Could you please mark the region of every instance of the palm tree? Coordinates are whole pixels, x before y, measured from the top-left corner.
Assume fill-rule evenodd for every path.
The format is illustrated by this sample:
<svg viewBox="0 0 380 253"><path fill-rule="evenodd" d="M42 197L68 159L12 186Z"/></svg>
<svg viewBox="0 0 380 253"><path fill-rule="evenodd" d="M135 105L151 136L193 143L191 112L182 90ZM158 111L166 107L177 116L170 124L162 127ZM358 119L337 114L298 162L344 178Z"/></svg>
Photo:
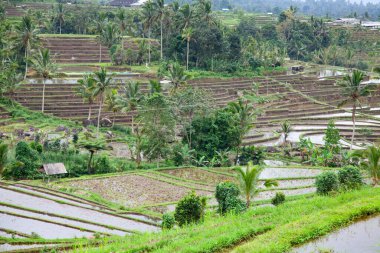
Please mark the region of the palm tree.
<svg viewBox="0 0 380 253"><path fill-rule="evenodd" d="M360 164L361 166L367 170L372 178L373 182L373 185L377 185L379 183L380 175L380 147L375 146L371 146L364 150L359 150L354 152L352 156L362 158Z"/></svg>
<svg viewBox="0 0 380 253"><path fill-rule="evenodd" d="M109 49L115 44L117 44L121 38L120 33L116 24L112 23L108 23L102 32L101 36L103 44Z"/></svg>
<svg viewBox="0 0 380 253"><path fill-rule="evenodd" d="M148 62L150 65L151 61L151 28L153 24L155 16L154 15L154 6L151 0L149 0L143 5L142 9L142 13L144 18L144 25L145 29L148 31Z"/></svg>
<svg viewBox="0 0 380 253"><path fill-rule="evenodd" d="M65 12L63 6L62 2L61 4L60 2L57 6L56 13L57 11L57 15L56 17L59 22L59 29L61 35L62 32L62 25L64 22L64 18Z"/></svg>
<svg viewBox="0 0 380 253"><path fill-rule="evenodd" d="M178 88L178 87L187 83L187 82L191 77L190 75L185 73L185 69L177 62L171 64L168 69L168 76L165 77L169 80L173 86L173 91L175 92Z"/></svg>
<svg viewBox="0 0 380 253"><path fill-rule="evenodd" d="M143 95L140 90L140 83L135 81L129 81L123 88L123 93L116 98L116 102L117 106L121 112L126 113L136 110L143 99ZM134 131L134 115L132 115L132 131Z"/></svg>
<svg viewBox="0 0 380 253"><path fill-rule="evenodd" d="M102 60L102 46L104 39L104 35L103 37L105 26L106 28L107 23L106 19L99 17L99 18L96 22L96 31L97 35L96 39L99 45L99 64Z"/></svg>
<svg viewBox="0 0 380 253"><path fill-rule="evenodd" d="M374 86L375 85L368 85L362 84L364 77L364 73L358 70L354 70L351 75L347 75L343 78L343 82L339 83L342 88L342 94L347 98L339 103L337 107L341 107L349 103L352 103L352 115L353 129L352 133L350 150L352 150L353 145L354 141L355 132L356 110L358 105L360 106L362 100L366 97L370 95Z"/></svg>
<svg viewBox="0 0 380 253"><path fill-rule="evenodd" d="M251 201L251 197L255 195L258 192L257 189L258 180L263 168L257 165L253 166L252 162L249 162L247 166L248 167L236 167L234 170L238 172L238 176L242 190L242 191L245 195L246 199L246 205L248 209Z"/></svg>
<svg viewBox="0 0 380 253"><path fill-rule="evenodd" d="M85 103L86 101L89 105L88 120L91 120L92 106L94 102L94 95L93 91L95 87L96 82L93 76L94 75L84 75L82 79L78 80L78 85L75 90L77 95L81 96L83 99Z"/></svg>
<svg viewBox="0 0 380 253"><path fill-rule="evenodd" d="M34 28L34 26L32 20L30 16L24 16L21 21L16 27L16 45L21 48L24 52L25 70L24 78L25 80L28 70L28 59L30 52L31 48L37 43L38 39L37 34L38 30Z"/></svg>
<svg viewBox="0 0 380 253"><path fill-rule="evenodd" d="M120 23L119 24L119 28L121 32L121 48L124 49L124 43L123 36L127 28L126 17L125 9L121 8L120 8L116 14L116 16L118 19Z"/></svg>
<svg viewBox="0 0 380 253"><path fill-rule="evenodd" d="M163 57L163 21L165 14L165 1L163 0L155 0L153 4L156 11L157 20L158 18L160 21L160 58L162 61Z"/></svg>
<svg viewBox="0 0 380 253"><path fill-rule="evenodd" d="M57 68L55 64L52 60L51 58L49 49L40 49L38 55L33 58L33 65L35 69L39 76L43 78L42 102L41 111L44 112L45 101L45 97L46 79L50 79L55 72Z"/></svg>
<svg viewBox="0 0 380 253"><path fill-rule="evenodd" d="M189 68L189 53L190 41L192 37L193 33L193 29L190 27L183 29L182 36L183 39L187 41L187 45L186 58L186 70L190 69Z"/></svg>
<svg viewBox="0 0 380 253"><path fill-rule="evenodd" d="M247 101L243 101L243 99L239 98L237 102L230 102L228 105L229 110L235 114L237 114L239 118L240 124L240 133L239 144L237 147L236 153L236 157L235 161L237 162L240 150L240 147L243 140L245 134L249 132L249 131L252 127L252 123L254 115L254 109L252 105Z"/></svg>
<svg viewBox="0 0 380 253"><path fill-rule="evenodd" d="M182 29L183 29L187 28L190 24L192 20L193 15L193 11L191 6L189 4L185 4L180 8L180 12L182 15L182 19L183 25Z"/></svg>
<svg viewBox="0 0 380 253"><path fill-rule="evenodd" d="M111 89L106 92L105 103L107 107L107 111L108 110L113 112L112 127L114 126L116 113L119 111L119 108L117 103L118 91L117 89Z"/></svg>
<svg viewBox="0 0 380 253"><path fill-rule="evenodd" d="M106 69L102 67L100 71L94 72L95 86L93 91L94 97L98 97L99 99L99 107L97 121L97 138L99 135L99 129L100 123L101 111L103 104L104 98L104 94L110 87L113 83L113 75L108 75Z"/></svg>
<svg viewBox="0 0 380 253"><path fill-rule="evenodd" d="M149 80L150 91L150 95L152 95L156 93L161 93L162 91L162 87L160 81L156 80Z"/></svg>
<svg viewBox="0 0 380 253"><path fill-rule="evenodd" d="M289 135L292 130L292 127L290 122L286 120L287 121L284 121L281 125L281 132L284 136L284 141L285 145L287 143L287 139Z"/></svg>

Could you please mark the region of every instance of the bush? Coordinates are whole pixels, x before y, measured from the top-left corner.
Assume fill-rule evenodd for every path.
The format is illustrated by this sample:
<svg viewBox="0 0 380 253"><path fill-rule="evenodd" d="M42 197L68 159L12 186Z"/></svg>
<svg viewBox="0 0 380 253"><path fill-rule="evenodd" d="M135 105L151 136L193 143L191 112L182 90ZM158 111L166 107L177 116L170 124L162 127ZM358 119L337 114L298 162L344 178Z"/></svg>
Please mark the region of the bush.
<svg viewBox="0 0 380 253"><path fill-rule="evenodd" d="M175 219L173 215L169 214L165 214L167 213L163 214L161 226L162 229L172 229L174 227L175 223Z"/></svg>
<svg viewBox="0 0 380 253"><path fill-rule="evenodd" d="M244 211L246 208L245 202L239 199L240 193L240 191L237 185L231 182L222 182L224 183L219 183L216 188L216 191L215 196L218 202L218 212L222 214L224 214L230 212L238 213Z"/></svg>
<svg viewBox="0 0 380 253"><path fill-rule="evenodd" d="M281 192L276 192L276 193L275 197L272 198L271 203L276 206L282 204L284 201L285 203L285 194Z"/></svg>
<svg viewBox="0 0 380 253"><path fill-rule="evenodd" d="M111 163L108 157L106 156L102 156L96 159L94 169L96 174L108 173L115 172L116 170L116 169Z"/></svg>
<svg viewBox="0 0 380 253"><path fill-rule="evenodd" d="M265 149L261 147L249 146L251 147L243 147L241 151L241 153L239 157L239 164L242 165L247 165L247 164L250 160L255 165L262 164L264 160L265 156Z"/></svg>
<svg viewBox="0 0 380 253"><path fill-rule="evenodd" d="M197 196L193 190L192 192L187 195L182 199L179 201L176 207L174 216L176 221L177 221L179 226L182 226L187 224L196 223L203 221L204 216L204 212L206 205L206 199L205 197Z"/></svg>
<svg viewBox="0 0 380 253"><path fill-rule="evenodd" d="M346 166L338 171L338 177L340 185L341 188L345 190L357 189L361 187L363 184L363 179L360 171L357 167L351 166Z"/></svg>
<svg viewBox="0 0 380 253"><path fill-rule="evenodd" d="M334 172L329 171L325 172L321 173L323 174L318 175L316 181L317 193L322 195L326 195L334 191L337 191L339 187L339 183L337 174Z"/></svg>

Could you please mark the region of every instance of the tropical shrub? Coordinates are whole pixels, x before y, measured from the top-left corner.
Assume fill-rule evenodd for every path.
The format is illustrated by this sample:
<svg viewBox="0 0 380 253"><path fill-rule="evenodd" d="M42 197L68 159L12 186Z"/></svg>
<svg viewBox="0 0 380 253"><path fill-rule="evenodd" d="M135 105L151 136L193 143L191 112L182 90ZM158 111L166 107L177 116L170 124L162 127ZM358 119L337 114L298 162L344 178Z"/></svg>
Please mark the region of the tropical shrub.
<svg viewBox="0 0 380 253"><path fill-rule="evenodd" d="M271 203L276 206L282 204L284 201L285 203L285 194L281 192L276 192L276 193L275 197L272 198Z"/></svg>
<svg viewBox="0 0 380 253"><path fill-rule="evenodd" d="M257 185L258 183L259 177L263 169L263 168L257 165L253 165L250 161L245 168L241 167L236 167L235 169L238 173L238 178L240 182L240 186L245 196L246 200L246 204L247 208L249 208L251 199L251 197L258 193Z"/></svg>
<svg viewBox="0 0 380 253"><path fill-rule="evenodd" d="M216 190L215 196L218 202L218 212L222 214L224 214L230 212L238 213L241 212L246 209L246 206L244 202L240 199L239 198L240 194L240 190L237 185L231 182L222 182L217 185Z"/></svg>
<svg viewBox="0 0 380 253"><path fill-rule="evenodd" d="M107 156L104 155L96 159L95 163L94 168L96 174L116 172L116 168L113 165L110 160Z"/></svg>
<svg viewBox="0 0 380 253"><path fill-rule="evenodd" d="M174 216L179 226L183 226L187 224L196 223L203 221L205 208L206 206L206 199L205 197L197 196L193 190L192 192L187 195L179 201L176 207Z"/></svg>
<svg viewBox="0 0 380 253"><path fill-rule="evenodd" d="M356 189L360 188L363 184L363 179L360 171L357 167L351 166L346 166L338 171L338 176L340 187L345 190Z"/></svg>
<svg viewBox="0 0 380 253"><path fill-rule="evenodd" d="M249 146L251 147L244 147L241 149L241 153L239 157L239 164L242 165L247 165L250 160L254 165L258 165L263 163L265 156L265 148L261 147Z"/></svg>
<svg viewBox="0 0 380 253"><path fill-rule="evenodd" d="M163 213L161 227L163 229L172 229L174 227L175 223L175 219L173 215L165 213L164 215Z"/></svg>
<svg viewBox="0 0 380 253"><path fill-rule="evenodd" d="M339 186L339 182L338 177L336 173L331 171L326 171L317 176L316 181L317 193L322 195L326 195L330 193L338 190Z"/></svg>

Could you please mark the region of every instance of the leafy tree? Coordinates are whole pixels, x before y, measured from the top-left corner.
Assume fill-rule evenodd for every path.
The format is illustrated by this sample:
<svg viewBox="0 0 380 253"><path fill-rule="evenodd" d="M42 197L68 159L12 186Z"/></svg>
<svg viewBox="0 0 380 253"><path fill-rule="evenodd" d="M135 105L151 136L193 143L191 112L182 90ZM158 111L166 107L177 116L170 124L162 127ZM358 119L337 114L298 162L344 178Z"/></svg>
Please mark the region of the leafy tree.
<svg viewBox="0 0 380 253"><path fill-rule="evenodd" d="M30 16L24 16L21 21L16 27L16 35L15 39L17 47L21 48L24 52L25 70L24 78L25 80L28 70L28 61L31 49L37 44L38 40L38 39L37 35L38 31L34 26L33 22Z"/></svg>
<svg viewBox="0 0 380 253"><path fill-rule="evenodd" d="M88 172L88 174L92 174L94 173L94 169L93 158L95 153L102 150L105 150L106 148L104 140L97 138L98 139L88 138L81 138L81 139L78 144L78 146L87 150L90 154L90 155L87 166Z"/></svg>
<svg viewBox="0 0 380 253"><path fill-rule="evenodd" d="M95 88L96 82L93 75L91 74L86 74L88 75L84 75L82 79L78 80L78 85L75 89L76 94L82 97L83 101L88 103L89 105L88 120L91 120L92 106L94 103L95 98L94 96L94 92L93 92Z"/></svg>
<svg viewBox="0 0 380 253"><path fill-rule="evenodd" d="M112 127L114 126L116 113L119 111L118 103L117 102L118 94L118 90L116 89L111 89L106 91L105 100L106 107L108 111L112 111L113 115L112 123Z"/></svg>
<svg viewBox="0 0 380 253"><path fill-rule="evenodd" d="M238 213L244 210L245 210L246 207L245 202L239 199L240 194L240 190L238 186L235 184L231 182L222 182L217 185L215 195L216 200L217 198L218 204L218 212L222 214L228 213L229 212L233 212Z"/></svg>
<svg viewBox="0 0 380 253"><path fill-rule="evenodd" d="M209 115L197 116L192 122L191 126L186 129L187 132L192 131L191 147L196 150L198 158L204 157L211 160L216 154L217 151L226 151L235 148L239 143L240 132L239 125L239 121L238 116L226 110L220 109Z"/></svg>
<svg viewBox="0 0 380 253"><path fill-rule="evenodd" d="M361 158L360 163L359 163L361 167L368 171L373 181L373 185L377 185L379 183L380 175L380 147L376 146L369 146L367 149L363 150L358 150L353 153L352 156Z"/></svg>
<svg viewBox="0 0 380 253"><path fill-rule="evenodd" d="M57 68L55 64L52 60L51 58L49 49L41 49L40 51L39 49L39 54L33 58L33 65L35 69L39 76L43 78L42 102L41 111L44 112L45 101L45 97L46 79L50 79L55 72Z"/></svg>
<svg viewBox="0 0 380 253"><path fill-rule="evenodd" d="M260 175L263 169L263 168L257 165L253 165L250 161L246 167L236 167L235 170L238 174L238 176L242 190L246 198L246 204L247 208L249 208L251 201L251 197L258 193L257 192L257 186L259 178Z"/></svg>
<svg viewBox="0 0 380 253"><path fill-rule="evenodd" d="M108 75L108 74L105 68L101 68L101 70L94 73L95 86L93 90L94 97L98 97L99 99L99 107L97 121L97 138L99 134L101 111L103 105L104 99L104 94L113 84L113 75Z"/></svg>
<svg viewBox="0 0 380 253"><path fill-rule="evenodd" d="M188 84L187 83L187 82L191 77L190 75L185 72L185 70L179 63L175 62L175 63L169 65L168 70L168 76L165 77L171 82L171 83L173 87L173 93L175 93L178 88L182 85Z"/></svg>
<svg viewBox="0 0 380 253"><path fill-rule="evenodd" d="M284 121L281 125L281 133L282 133L284 137L284 141L285 145L287 143L287 139L289 135L292 130L292 127L290 122L288 121Z"/></svg>
<svg viewBox="0 0 380 253"><path fill-rule="evenodd" d="M334 154L339 154L341 149L340 142L341 137L340 139L339 129L336 128L333 120L330 120L328 124L327 128L325 132L325 138L324 136L325 144L325 148L327 149Z"/></svg>
<svg viewBox="0 0 380 253"><path fill-rule="evenodd" d="M239 143L236 149L236 163L237 161L239 156L240 148L241 145L244 137L249 131L252 127L253 126L254 114L254 109L252 105L246 100L239 98L237 102L231 102L227 105L230 111L238 116L240 122L239 126L240 130Z"/></svg>
<svg viewBox="0 0 380 253"><path fill-rule="evenodd" d="M155 93L144 101L144 103L139 113L143 127L143 132L146 137L145 154L149 160L163 158L169 153L169 143L173 141L175 136L174 128L175 124L174 118L170 107L168 102L165 96L159 93Z"/></svg>
<svg viewBox="0 0 380 253"><path fill-rule="evenodd" d="M3 172L6 165L8 161L8 145L4 144L0 144L0 174L1 176Z"/></svg>
<svg viewBox="0 0 380 253"><path fill-rule="evenodd" d="M197 196L194 191L187 195L182 199L179 201L176 207L174 216L179 226L183 226L188 224L197 223L203 221L206 204L206 199L205 197Z"/></svg>
<svg viewBox="0 0 380 253"><path fill-rule="evenodd" d="M353 128L352 133L350 151L352 149L354 142L355 131L356 121L356 111L357 107L361 102L362 100L370 95L374 85L366 85L362 84L364 77L364 73L358 70L354 70L351 75L347 75L343 78L343 82L339 83L342 88L342 94L347 98L338 104L339 108L349 103L353 104L352 105L352 118Z"/></svg>

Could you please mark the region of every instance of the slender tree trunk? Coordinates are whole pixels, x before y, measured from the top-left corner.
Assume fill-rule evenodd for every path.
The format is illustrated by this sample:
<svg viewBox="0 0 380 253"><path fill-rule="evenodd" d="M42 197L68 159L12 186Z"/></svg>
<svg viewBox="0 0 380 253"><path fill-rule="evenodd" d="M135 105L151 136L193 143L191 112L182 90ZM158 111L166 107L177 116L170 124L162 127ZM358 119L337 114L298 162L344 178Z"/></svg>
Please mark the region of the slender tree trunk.
<svg viewBox="0 0 380 253"><path fill-rule="evenodd" d="M190 69L189 68L189 47L190 39L188 39L187 42L187 49L186 64L186 70Z"/></svg>
<svg viewBox="0 0 380 253"><path fill-rule="evenodd" d="M42 104L41 109L42 113L44 112L45 102L45 94L46 82L44 77L43 80L43 85L42 100Z"/></svg>
<svg viewBox="0 0 380 253"><path fill-rule="evenodd" d="M92 108L92 103L90 103L89 106L88 119L89 120L91 120Z"/></svg>
<svg viewBox="0 0 380 253"><path fill-rule="evenodd" d="M160 58L162 61L163 57L163 18L161 15L160 26L160 34L161 32L160 36L161 34L160 39Z"/></svg>
<svg viewBox="0 0 380 253"><path fill-rule="evenodd" d="M151 28L149 25L148 34L148 63L150 66L151 62L151 39L150 41L151 35Z"/></svg>
<svg viewBox="0 0 380 253"><path fill-rule="evenodd" d="M99 59L99 63L101 63L102 59L102 51L101 44L99 41L99 52L100 58Z"/></svg>
<svg viewBox="0 0 380 253"><path fill-rule="evenodd" d="M97 122L97 137L99 137L99 133L100 123L101 112L103 101L103 93L100 95L99 108Z"/></svg>
<svg viewBox="0 0 380 253"><path fill-rule="evenodd" d="M246 197L246 205L248 209L250 206L250 194L247 194Z"/></svg>
<svg viewBox="0 0 380 253"><path fill-rule="evenodd" d="M25 70L24 79L26 79L28 70L28 59L27 61L28 55L28 47L26 47L25 50Z"/></svg>
<svg viewBox="0 0 380 253"><path fill-rule="evenodd" d="M115 115L116 113L114 111L113 116L112 123L112 127L114 127L115 121Z"/></svg>
<svg viewBox="0 0 380 253"><path fill-rule="evenodd" d="M354 143L355 132L356 120L356 103L354 103L352 111L352 116L353 128L351 142L350 150L352 150Z"/></svg>
<svg viewBox="0 0 380 253"><path fill-rule="evenodd" d="M134 116L132 115L131 129L132 135L134 132Z"/></svg>
<svg viewBox="0 0 380 253"><path fill-rule="evenodd" d="M90 157L88 163L87 170L88 168L88 174L92 174L92 167L91 162L93 158L94 152L92 151L90 151Z"/></svg>
<svg viewBox="0 0 380 253"><path fill-rule="evenodd" d="M60 33L61 35L62 27L62 21L60 19Z"/></svg>

